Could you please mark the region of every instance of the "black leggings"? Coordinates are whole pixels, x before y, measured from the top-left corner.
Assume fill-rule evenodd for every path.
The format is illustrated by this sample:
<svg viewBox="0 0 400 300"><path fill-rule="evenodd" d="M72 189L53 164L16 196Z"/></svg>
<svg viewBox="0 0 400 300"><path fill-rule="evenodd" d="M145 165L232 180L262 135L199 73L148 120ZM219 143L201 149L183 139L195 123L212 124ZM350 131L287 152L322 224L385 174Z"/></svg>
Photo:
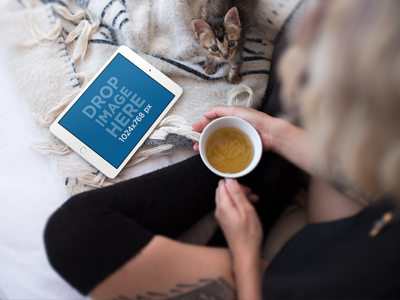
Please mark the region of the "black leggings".
<svg viewBox="0 0 400 300"><path fill-rule="evenodd" d="M156 234L174 238L178 237L205 215L215 208L215 190L220 179L206 168L198 155L177 164L112 186L78 194L66 201L50 218L46 227L44 236L47 253L51 264L62 277L85 296L97 285L122 266L144 248ZM262 198L256 206L264 225L265 234L299 186L300 171L279 157L271 153L264 153L259 166L249 175L241 179L241 183L248 185ZM212 238L214 245L221 245L221 231Z"/></svg>

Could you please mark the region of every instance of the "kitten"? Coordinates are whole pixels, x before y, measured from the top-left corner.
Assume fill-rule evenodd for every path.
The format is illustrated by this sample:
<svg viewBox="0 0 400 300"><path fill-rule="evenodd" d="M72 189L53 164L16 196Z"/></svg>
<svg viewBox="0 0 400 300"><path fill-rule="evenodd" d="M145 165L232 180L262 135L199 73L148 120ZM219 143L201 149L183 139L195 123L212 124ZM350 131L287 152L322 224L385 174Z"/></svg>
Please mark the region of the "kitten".
<svg viewBox="0 0 400 300"><path fill-rule="evenodd" d="M202 11L202 19L196 19L191 22L197 39L200 43L208 52L206 56L206 60L203 67L208 75L216 74L219 62L227 62L231 65L227 79L229 83L238 84L242 81L239 74L243 59L242 54L245 36L249 28L253 26L254 14L254 9L257 0L204 0Z"/></svg>

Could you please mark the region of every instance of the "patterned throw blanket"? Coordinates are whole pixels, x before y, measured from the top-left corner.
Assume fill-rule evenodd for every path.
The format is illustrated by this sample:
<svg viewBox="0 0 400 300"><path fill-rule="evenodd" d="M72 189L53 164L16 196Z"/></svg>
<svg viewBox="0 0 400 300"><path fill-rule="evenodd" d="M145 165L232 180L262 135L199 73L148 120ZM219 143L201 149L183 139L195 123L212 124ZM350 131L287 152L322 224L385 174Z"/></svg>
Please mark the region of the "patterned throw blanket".
<svg viewBox="0 0 400 300"><path fill-rule="evenodd" d="M128 46L182 87L184 94L146 142L147 148L138 151L126 167L130 167L147 158L174 147L192 147L192 140L198 140L200 135L192 130L191 125L203 118L202 113L216 105L235 105L259 107L267 85L271 59L274 48L273 41L286 19L301 0L260 0L256 12L257 26L251 29L246 39L244 51L244 61L241 71L242 82L238 87L227 82L228 65L222 65L215 75L207 75L202 68L205 56L203 50L194 37L191 20L200 16L202 0L75 0L6 0L0 8L0 50L5 58L12 76L28 110L37 121L37 128L43 140L31 143L37 151L50 155L55 168L65 185L67 193L73 194L111 184L122 179L109 180L49 132L48 127L77 94L87 81L95 74L118 47L123 44Z"/></svg>

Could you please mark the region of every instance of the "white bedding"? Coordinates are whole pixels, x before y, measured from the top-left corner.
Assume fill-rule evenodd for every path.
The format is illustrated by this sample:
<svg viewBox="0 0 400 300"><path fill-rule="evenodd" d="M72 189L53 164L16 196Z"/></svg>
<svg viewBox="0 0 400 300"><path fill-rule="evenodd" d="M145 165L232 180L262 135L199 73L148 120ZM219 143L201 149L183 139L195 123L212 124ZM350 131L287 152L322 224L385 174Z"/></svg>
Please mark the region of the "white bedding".
<svg viewBox="0 0 400 300"><path fill-rule="evenodd" d="M0 190L0 299L85 299L58 276L49 264L46 256L42 237L45 224L48 218L68 197L47 156L39 154L30 147L29 143L40 138L34 127L34 121L28 113L20 98L6 68L0 52ZM126 172L126 177L134 177L175 163L194 155L193 151L186 149L173 149L171 155L159 157L144 162Z"/></svg>

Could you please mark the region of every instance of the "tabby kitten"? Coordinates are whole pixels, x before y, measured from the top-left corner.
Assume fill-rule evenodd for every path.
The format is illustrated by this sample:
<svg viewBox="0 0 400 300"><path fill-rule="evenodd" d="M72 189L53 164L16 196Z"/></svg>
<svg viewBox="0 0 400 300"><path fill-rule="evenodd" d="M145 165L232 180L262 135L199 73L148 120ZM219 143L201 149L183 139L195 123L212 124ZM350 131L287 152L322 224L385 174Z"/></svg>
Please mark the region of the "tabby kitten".
<svg viewBox="0 0 400 300"><path fill-rule="evenodd" d="M197 39L200 43L207 51L206 60L203 67L208 75L216 74L219 63L227 62L231 65L227 79L229 83L238 84L242 81L239 74L243 59L242 53L246 33L253 24L254 16L254 9L257 0L204 0L201 19L196 19L191 22Z"/></svg>

